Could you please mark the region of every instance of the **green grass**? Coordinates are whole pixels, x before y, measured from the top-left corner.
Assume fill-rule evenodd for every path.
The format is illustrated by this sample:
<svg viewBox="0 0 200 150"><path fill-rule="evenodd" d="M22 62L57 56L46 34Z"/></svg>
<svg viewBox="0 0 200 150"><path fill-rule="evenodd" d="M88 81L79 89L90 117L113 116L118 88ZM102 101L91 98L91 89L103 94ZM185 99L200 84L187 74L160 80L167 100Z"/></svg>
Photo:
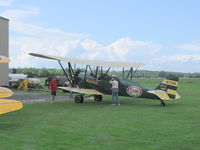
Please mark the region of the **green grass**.
<svg viewBox="0 0 200 150"><path fill-rule="evenodd" d="M103 103L96 103L89 100L82 104L76 104L72 101L60 102L53 104L48 103L26 104L22 110L5 114L0 116L0 150L199 150L200 146L200 104L199 93L200 79L181 79L178 91L182 98L181 100L169 102L166 102L166 107L160 107L160 102L146 99L137 99L120 97L122 105L120 106L110 106L111 99L110 95L105 97ZM137 79L138 82L152 88L156 87L161 80L162 79Z"/></svg>

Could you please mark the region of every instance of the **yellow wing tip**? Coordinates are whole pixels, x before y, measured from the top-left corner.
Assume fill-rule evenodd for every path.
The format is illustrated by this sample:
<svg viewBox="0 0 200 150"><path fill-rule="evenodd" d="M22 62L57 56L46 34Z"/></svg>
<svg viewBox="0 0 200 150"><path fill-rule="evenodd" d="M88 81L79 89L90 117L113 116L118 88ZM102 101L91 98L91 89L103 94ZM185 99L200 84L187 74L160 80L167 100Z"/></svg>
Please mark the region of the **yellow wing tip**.
<svg viewBox="0 0 200 150"><path fill-rule="evenodd" d="M8 57L0 55L0 63L6 63L10 62L10 59Z"/></svg>
<svg viewBox="0 0 200 150"><path fill-rule="evenodd" d="M19 101L14 100L0 99L0 114L4 114L10 112L22 109L23 107L23 103Z"/></svg>
<svg viewBox="0 0 200 150"><path fill-rule="evenodd" d="M10 89L2 87L0 87L0 98L4 98L12 96L14 94L13 91L10 90Z"/></svg>

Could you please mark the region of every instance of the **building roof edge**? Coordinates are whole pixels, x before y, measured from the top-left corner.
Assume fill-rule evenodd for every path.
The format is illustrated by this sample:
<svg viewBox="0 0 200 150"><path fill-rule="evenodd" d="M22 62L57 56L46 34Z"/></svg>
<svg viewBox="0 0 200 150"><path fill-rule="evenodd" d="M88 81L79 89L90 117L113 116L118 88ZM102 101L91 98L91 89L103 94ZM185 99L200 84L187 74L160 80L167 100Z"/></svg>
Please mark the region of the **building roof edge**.
<svg viewBox="0 0 200 150"><path fill-rule="evenodd" d="M0 19L2 19L8 21L10 20L6 18L5 18L1 16L0 15Z"/></svg>

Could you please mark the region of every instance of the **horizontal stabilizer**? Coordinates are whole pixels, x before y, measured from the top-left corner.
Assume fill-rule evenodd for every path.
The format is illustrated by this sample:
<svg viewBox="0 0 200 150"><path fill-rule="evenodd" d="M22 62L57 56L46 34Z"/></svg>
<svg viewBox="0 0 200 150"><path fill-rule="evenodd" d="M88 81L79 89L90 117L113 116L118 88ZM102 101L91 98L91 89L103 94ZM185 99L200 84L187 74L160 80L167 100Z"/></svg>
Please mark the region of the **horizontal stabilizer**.
<svg viewBox="0 0 200 150"><path fill-rule="evenodd" d="M5 99L0 99L0 114L2 114L10 112L21 109L22 107L23 109L23 103L22 103L18 101Z"/></svg>
<svg viewBox="0 0 200 150"><path fill-rule="evenodd" d="M143 63L135 62L118 62L120 61L114 62L108 62L92 60L85 60L77 59L67 58L55 56L45 55L34 53L28 53L31 55L37 57L49 59L55 60L68 62L76 64L90 65L97 66L106 67L123 68L140 67L144 66L144 64Z"/></svg>
<svg viewBox="0 0 200 150"><path fill-rule="evenodd" d="M175 98L170 98L167 92L166 91L158 90L153 90L151 91L146 91L149 93L154 94L160 98L162 100L170 100L179 99L180 97L178 93L177 92Z"/></svg>
<svg viewBox="0 0 200 150"><path fill-rule="evenodd" d="M80 88L82 89L77 88L65 87L58 87L58 89L65 90L65 91L69 91L77 93L85 94L96 95L102 95L104 94L96 90L92 89L86 89Z"/></svg>

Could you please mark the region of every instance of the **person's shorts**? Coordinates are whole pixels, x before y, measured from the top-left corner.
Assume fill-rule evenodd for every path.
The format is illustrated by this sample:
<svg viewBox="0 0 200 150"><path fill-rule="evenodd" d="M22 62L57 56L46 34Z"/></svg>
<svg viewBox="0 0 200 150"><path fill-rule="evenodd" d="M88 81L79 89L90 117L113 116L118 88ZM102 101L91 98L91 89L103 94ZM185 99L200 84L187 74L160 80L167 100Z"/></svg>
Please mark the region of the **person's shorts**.
<svg viewBox="0 0 200 150"><path fill-rule="evenodd" d="M56 92L51 92L51 95L56 96Z"/></svg>

